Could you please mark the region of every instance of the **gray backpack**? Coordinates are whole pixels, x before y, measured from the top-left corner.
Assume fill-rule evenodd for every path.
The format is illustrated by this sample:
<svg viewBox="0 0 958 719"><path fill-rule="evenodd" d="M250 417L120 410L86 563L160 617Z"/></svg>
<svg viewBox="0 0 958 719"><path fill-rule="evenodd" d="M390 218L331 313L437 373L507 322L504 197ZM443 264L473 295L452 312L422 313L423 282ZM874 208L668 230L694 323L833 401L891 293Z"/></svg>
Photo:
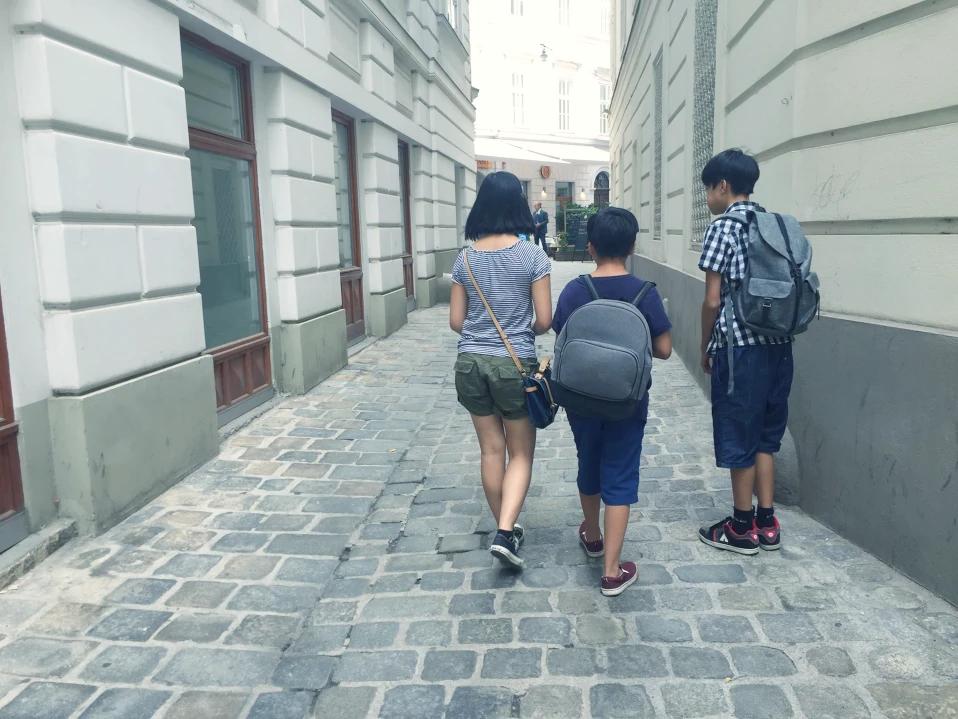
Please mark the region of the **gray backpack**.
<svg viewBox="0 0 958 719"><path fill-rule="evenodd" d="M579 416L614 421L629 419L636 413L649 385L652 366L652 340L647 321L637 307L656 284L647 281L633 302L601 299L590 277L581 275L593 300L573 311L556 340L551 387L554 401L568 411Z"/></svg>
<svg viewBox="0 0 958 719"><path fill-rule="evenodd" d="M744 276L741 280L726 284L730 301L725 303L726 326L731 332L733 311L740 324L755 333L770 337L780 337L799 334L805 331L820 309L820 287L818 275L811 270L812 248L794 216L748 210L744 215L734 211L722 216L738 223L746 229L744 241L747 247L747 262ZM730 337L727 341L730 368L729 395L733 391L732 371L732 342Z"/></svg>

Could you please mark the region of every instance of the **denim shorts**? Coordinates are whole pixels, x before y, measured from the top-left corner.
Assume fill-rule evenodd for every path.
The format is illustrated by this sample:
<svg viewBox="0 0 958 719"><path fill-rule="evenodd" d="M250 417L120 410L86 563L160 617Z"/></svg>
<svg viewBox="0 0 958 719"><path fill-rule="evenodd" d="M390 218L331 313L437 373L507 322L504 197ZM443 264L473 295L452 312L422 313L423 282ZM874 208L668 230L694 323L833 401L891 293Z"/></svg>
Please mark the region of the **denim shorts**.
<svg viewBox="0 0 958 719"><path fill-rule="evenodd" d="M513 360L509 357L503 357L460 353L455 364L455 384L459 403L472 414L481 417L496 415L504 419L513 420L528 417L525 392L521 376ZM529 373L534 372L538 365L538 360L533 359L520 359Z"/></svg>
<svg viewBox="0 0 958 719"><path fill-rule="evenodd" d="M575 441L578 455L578 475L577 480L579 492L588 496L600 494L603 502L610 506L621 506L635 504L638 500L639 474L642 446L647 418L647 407L631 419L616 422L572 416L568 417Z"/></svg>
<svg viewBox="0 0 958 719"><path fill-rule="evenodd" d="M753 466L758 452L773 454L779 452L785 431L788 415L788 402L793 376L792 343L774 345L754 345L734 347L734 389L732 395L728 395L728 363L727 348L719 348L713 358L711 384L713 431L716 463L720 468L741 469Z"/></svg>

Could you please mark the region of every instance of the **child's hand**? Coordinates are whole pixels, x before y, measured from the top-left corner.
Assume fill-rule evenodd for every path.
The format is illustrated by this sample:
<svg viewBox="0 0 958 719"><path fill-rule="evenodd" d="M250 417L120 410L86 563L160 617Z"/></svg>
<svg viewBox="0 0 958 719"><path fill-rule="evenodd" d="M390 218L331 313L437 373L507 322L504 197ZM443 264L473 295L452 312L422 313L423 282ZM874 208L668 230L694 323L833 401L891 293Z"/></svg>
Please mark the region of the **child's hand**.
<svg viewBox="0 0 958 719"><path fill-rule="evenodd" d="M703 371L708 375L712 375L712 370L711 359L710 355L705 352L703 352L701 356L700 365Z"/></svg>

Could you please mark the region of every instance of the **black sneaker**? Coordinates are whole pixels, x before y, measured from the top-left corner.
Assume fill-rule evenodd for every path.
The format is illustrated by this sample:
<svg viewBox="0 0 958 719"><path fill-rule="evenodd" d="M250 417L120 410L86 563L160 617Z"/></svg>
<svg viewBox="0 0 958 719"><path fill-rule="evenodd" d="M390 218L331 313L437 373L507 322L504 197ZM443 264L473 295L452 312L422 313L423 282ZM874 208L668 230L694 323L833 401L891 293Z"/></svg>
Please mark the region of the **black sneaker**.
<svg viewBox="0 0 958 719"><path fill-rule="evenodd" d="M780 525L776 517L771 517L772 525L764 528L758 526L757 518L754 522L754 530L757 534L759 539L761 549L768 551L774 551L781 548L781 534Z"/></svg>
<svg viewBox="0 0 958 719"><path fill-rule="evenodd" d="M513 533L518 542L519 546L521 546L524 540L524 530L522 526L517 523L514 526Z"/></svg>
<svg viewBox="0 0 958 719"><path fill-rule="evenodd" d="M702 542L716 548L745 555L753 555L759 553L759 535L751 526L742 534L735 533L733 518L729 517L707 528L700 528L699 537Z"/></svg>
<svg viewBox="0 0 958 719"><path fill-rule="evenodd" d="M497 532L489 551L500 561L513 567L523 567L523 561L519 556L519 541L513 532L513 538L509 538L501 532Z"/></svg>

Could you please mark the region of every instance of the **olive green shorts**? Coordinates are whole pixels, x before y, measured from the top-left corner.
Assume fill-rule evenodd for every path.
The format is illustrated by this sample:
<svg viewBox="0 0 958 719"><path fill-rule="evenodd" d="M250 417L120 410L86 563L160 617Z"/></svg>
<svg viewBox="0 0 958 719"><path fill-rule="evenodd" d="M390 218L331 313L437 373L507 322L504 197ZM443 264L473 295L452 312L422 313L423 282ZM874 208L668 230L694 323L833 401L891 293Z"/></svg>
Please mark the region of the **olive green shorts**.
<svg viewBox="0 0 958 719"><path fill-rule="evenodd" d="M528 417L525 394L520 373L511 358L463 353L458 355L455 367L455 383L459 403L473 415L485 417L494 415L511 420ZM530 375L537 369L538 364L536 359L521 359Z"/></svg>

